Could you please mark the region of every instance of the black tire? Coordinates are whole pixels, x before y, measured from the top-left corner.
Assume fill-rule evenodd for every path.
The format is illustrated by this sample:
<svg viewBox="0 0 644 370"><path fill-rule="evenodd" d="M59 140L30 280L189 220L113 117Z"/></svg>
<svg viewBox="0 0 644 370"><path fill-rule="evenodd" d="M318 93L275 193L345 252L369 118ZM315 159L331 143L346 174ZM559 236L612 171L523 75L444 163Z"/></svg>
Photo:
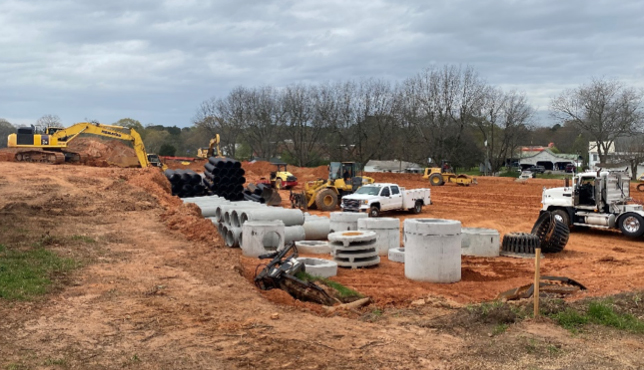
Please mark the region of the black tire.
<svg viewBox="0 0 644 370"><path fill-rule="evenodd" d="M436 174L432 174L429 178L429 182L431 186L440 186L444 185L444 181L442 175L438 174L434 173Z"/></svg>
<svg viewBox="0 0 644 370"><path fill-rule="evenodd" d="M552 213L545 211L541 212L530 233L535 235L539 238L540 242L540 247L543 249L546 245L548 241L551 234L552 228L554 227L554 223Z"/></svg>
<svg viewBox="0 0 644 370"><path fill-rule="evenodd" d="M564 223L554 220L554 230L546 244L542 246L542 251L545 253L558 253L562 251L565 247L569 239L570 232L568 226Z"/></svg>
<svg viewBox="0 0 644 370"><path fill-rule="evenodd" d="M371 206L371 207L368 214L369 217L373 217L376 218L380 216L380 211L379 207L375 206Z"/></svg>
<svg viewBox="0 0 644 370"><path fill-rule="evenodd" d="M571 228L570 216L568 212L562 209L557 209L552 211L552 215L555 220L563 223L570 228Z"/></svg>
<svg viewBox="0 0 644 370"><path fill-rule="evenodd" d="M502 251L506 252L522 254L534 254L536 248L540 246L540 241L537 235L526 233L509 233L504 235L502 243Z"/></svg>
<svg viewBox="0 0 644 370"><path fill-rule="evenodd" d="M638 184L636 188L637 188L638 191L643 192L644 192L644 183L640 184Z"/></svg>
<svg viewBox="0 0 644 370"><path fill-rule="evenodd" d="M624 235L634 238L642 236L644 233L644 220L639 214L633 213L628 213L619 218L618 224L621 231Z"/></svg>
<svg viewBox="0 0 644 370"><path fill-rule="evenodd" d="M420 214L422 211L422 207L423 205L421 201L416 201L416 202L413 209L412 207L412 213L416 214Z"/></svg>
<svg viewBox="0 0 644 370"><path fill-rule="evenodd" d="M316 196L315 202L318 210L325 211L332 211L336 209L338 202L338 197L336 193L332 190L327 188L328 189L321 190Z"/></svg>

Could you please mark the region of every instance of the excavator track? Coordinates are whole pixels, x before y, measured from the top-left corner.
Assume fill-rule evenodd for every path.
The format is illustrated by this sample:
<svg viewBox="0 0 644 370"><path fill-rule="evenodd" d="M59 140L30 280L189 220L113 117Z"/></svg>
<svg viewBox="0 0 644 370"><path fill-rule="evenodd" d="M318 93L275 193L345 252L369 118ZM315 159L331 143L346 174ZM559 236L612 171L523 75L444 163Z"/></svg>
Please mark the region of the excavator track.
<svg viewBox="0 0 644 370"><path fill-rule="evenodd" d="M84 153L73 152L65 150L63 150L64 157L66 162L75 163L86 163L89 158L89 155Z"/></svg>
<svg viewBox="0 0 644 370"><path fill-rule="evenodd" d="M42 163L57 164L61 164L65 162L65 155L60 152L47 151L29 150L20 151L15 154L15 161L20 162Z"/></svg>

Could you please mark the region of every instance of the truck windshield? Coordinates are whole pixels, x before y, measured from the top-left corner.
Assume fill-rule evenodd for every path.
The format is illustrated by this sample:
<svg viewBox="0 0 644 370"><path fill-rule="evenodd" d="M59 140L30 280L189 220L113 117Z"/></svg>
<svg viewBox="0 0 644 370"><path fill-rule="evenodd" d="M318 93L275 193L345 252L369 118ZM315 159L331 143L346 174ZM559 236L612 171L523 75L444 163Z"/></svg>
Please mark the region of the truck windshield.
<svg viewBox="0 0 644 370"><path fill-rule="evenodd" d="M379 193L381 188L380 187L372 186L363 186L354 193L357 194L362 194L366 195L377 196Z"/></svg>

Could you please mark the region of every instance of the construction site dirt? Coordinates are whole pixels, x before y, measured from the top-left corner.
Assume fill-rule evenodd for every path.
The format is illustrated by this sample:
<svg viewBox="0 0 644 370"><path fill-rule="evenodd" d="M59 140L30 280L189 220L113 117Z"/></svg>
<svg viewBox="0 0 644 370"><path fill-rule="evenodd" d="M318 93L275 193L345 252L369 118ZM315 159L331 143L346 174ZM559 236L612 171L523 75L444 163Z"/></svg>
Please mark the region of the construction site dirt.
<svg viewBox="0 0 644 370"><path fill-rule="evenodd" d="M212 223L202 218L197 208L169 195L169 185L158 168L132 169L0 162L0 244L43 245L61 255L81 261L78 269L62 278L43 299L11 302L0 300L0 368L207 368L414 369L491 368L570 367L635 368L644 361L641 341L629 334L619 335L599 330L599 337L573 337L553 323L527 320L512 327L506 335L490 338L489 328L473 329L466 335L456 329L444 330L422 324L431 319L448 315L459 305L494 299L499 292L531 282L535 261L528 259L462 257L462 282L446 285L412 282L404 278L404 266L384 259L377 268L342 270L333 279L374 299L363 311L329 314L317 304L298 302L282 291L260 292L250 281L260 260L243 257L238 249L225 248ZM421 214L394 213L386 216L460 219L464 226L492 228L502 233L530 230L539 213L542 187L560 186L563 181L534 179L522 184L508 178L478 178L479 185L464 187L449 185L431 188L433 204L424 208ZM614 231L574 230L564 252L543 259L542 274L567 276L584 284L588 290L573 297L600 296L644 289L643 240L631 240ZM418 174L368 174L378 181L394 182L409 188L428 187ZM303 181L324 177L326 167L290 170ZM519 352L515 344L524 342L545 354L545 359ZM266 175L265 169L244 164L249 182ZM290 207L287 191L280 191L284 206ZM564 349L558 355L548 355L550 346ZM632 194L638 202L644 201L632 187ZM419 300L446 304L414 304Z"/></svg>

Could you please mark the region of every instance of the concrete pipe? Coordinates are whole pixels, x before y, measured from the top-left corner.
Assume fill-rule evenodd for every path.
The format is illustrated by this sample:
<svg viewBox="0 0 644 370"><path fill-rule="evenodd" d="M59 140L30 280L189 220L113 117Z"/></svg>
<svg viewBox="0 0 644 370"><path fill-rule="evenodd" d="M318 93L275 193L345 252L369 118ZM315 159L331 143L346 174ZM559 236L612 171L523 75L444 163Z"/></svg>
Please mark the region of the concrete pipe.
<svg viewBox="0 0 644 370"><path fill-rule="evenodd" d="M224 203L222 201L222 203L210 205L204 205L199 207L203 216L206 217L217 217L217 211L221 206L225 205L230 204L230 202Z"/></svg>
<svg viewBox="0 0 644 370"><path fill-rule="evenodd" d="M262 254L268 253L284 247L284 239L285 227L283 222L279 220L273 220L271 221L249 221L244 223L242 227L241 246L243 255L253 257L257 257ZM274 237L274 235L277 235L278 242L275 247L266 245L265 240L271 241Z"/></svg>
<svg viewBox="0 0 644 370"><path fill-rule="evenodd" d="M500 252L500 235L498 231L493 229L479 228L462 228L461 231L462 235L461 246L461 254L465 255L481 257L498 257Z"/></svg>
<svg viewBox="0 0 644 370"><path fill-rule="evenodd" d="M206 203L219 200L224 198L222 198L215 195L212 196L196 197L191 197L181 198L182 202L187 203Z"/></svg>
<svg viewBox="0 0 644 370"><path fill-rule="evenodd" d="M226 204L223 204L217 208L215 216L219 221L223 221L225 212L229 210L233 210L241 207L259 205L258 203L246 201L240 201L238 202L230 202Z"/></svg>
<svg viewBox="0 0 644 370"><path fill-rule="evenodd" d="M400 248L400 221L395 218L366 218L358 219L358 230L367 230L374 231L377 236L377 244L378 254L381 256L387 256L390 249L396 248Z"/></svg>
<svg viewBox="0 0 644 370"><path fill-rule="evenodd" d="M298 209L289 209L278 207L265 207L249 210L244 210L240 216L240 223L243 224L248 221L257 221L280 220L287 226L303 225L304 221L304 216L302 211Z"/></svg>
<svg viewBox="0 0 644 370"><path fill-rule="evenodd" d="M336 262L324 259L307 257L298 257L297 260L303 262L305 267L304 269L306 273L312 276L326 278L338 275L337 272L338 265Z"/></svg>
<svg viewBox="0 0 644 370"><path fill-rule="evenodd" d="M284 241L285 245L294 242L305 240L306 238L305 232L303 226L296 225L294 226L286 226L284 230L285 230L284 235ZM267 237L266 241L269 246L273 246L277 245L278 241L275 235L271 238Z"/></svg>
<svg viewBox="0 0 644 370"><path fill-rule="evenodd" d="M330 233L341 231L358 230L357 220L362 218L366 218L369 216L365 213L343 212L331 212L330 217Z"/></svg>
<svg viewBox="0 0 644 370"><path fill-rule="evenodd" d="M329 218L323 217L306 217L303 225L305 232L306 236L306 240L327 240L328 236L330 232L330 222Z"/></svg>
<svg viewBox="0 0 644 370"><path fill-rule="evenodd" d="M439 283L451 283L461 281L461 221L438 219L406 219L404 223L405 261L405 276L412 280Z"/></svg>
<svg viewBox="0 0 644 370"><path fill-rule="evenodd" d="M333 250L334 261L341 267L348 267L353 268L373 266L378 265L380 260L376 246L376 234L372 231L342 231L329 234L329 238L330 244Z"/></svg>
<svg viewBox="0 0 644 370"><path fill-rule="evenodd" d="M225 242L226 246L232 248L236 248L240 246L240 244L242 229L240 228L228 227L227 230L225 238Z"/></svg>
<svg viewBox="0 0 644 370"><path fill-rule="evenodd" d="M313 240L303 240L301 241L296 241L295 245L297 248L299 253L312 254L329 254L333 251L330 245L327 241Z"/></svg>
<svg viewBox="0 0 644 370"><path fill-rule="evenodd" d="M388 254L388 259L393 262L404 263L405 263L404 253L404 249L402 248L392 248L394 249L389 249Z"/></svg>

